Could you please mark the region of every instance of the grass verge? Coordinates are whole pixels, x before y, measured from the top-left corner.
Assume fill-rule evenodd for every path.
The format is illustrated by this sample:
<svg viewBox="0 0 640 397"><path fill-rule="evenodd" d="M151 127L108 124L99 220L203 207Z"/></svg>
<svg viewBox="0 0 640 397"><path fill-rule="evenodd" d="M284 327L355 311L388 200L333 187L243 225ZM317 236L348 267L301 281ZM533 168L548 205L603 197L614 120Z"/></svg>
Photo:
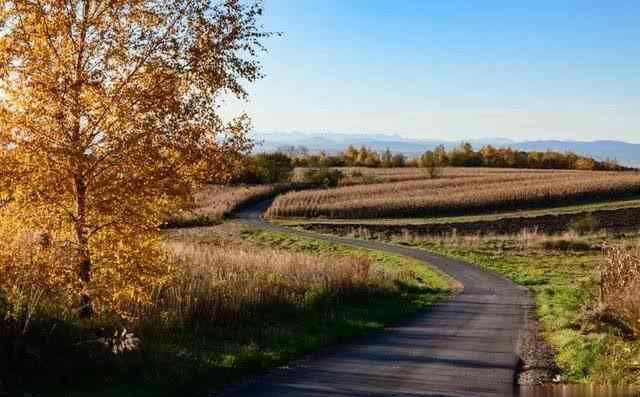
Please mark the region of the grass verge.
<svg viewBox="0 0 640 397"><path fill-rule="evenodd" d="M556 363L562 371L562 380L568 382L586 382L615 385L640 385L640 341L629 336L628 331L615 322L598 314L597 299L599 266L604 260L601 248L603 244L638 245L639 234L614 236L603 234L580 236L575 235L555 236L546 236L525 233L517 236L461 236L445 238L423 237L412 237L394 238L396 243L413 246L446 256L462 260L501 274L519 284L528 286L535 296L543 336L556 352Z"/></svg>

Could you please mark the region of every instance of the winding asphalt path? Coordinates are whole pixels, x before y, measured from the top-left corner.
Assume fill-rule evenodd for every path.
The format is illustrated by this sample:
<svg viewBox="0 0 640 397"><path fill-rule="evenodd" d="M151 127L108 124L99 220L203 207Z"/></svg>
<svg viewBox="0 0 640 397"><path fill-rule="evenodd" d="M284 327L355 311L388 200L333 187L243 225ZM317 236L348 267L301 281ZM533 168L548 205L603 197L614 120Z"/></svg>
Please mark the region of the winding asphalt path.
<svg viewBox="0 0 640 397"><path fill-rule="evenodd" d="M516 375L519 360L516 352L532 302L526 290L499 276L462 262L430 254L420 250L374 242L340 238L291 229L271 224L261 218L262 211L270 204L264 201L237 214L240 222L259 228L285 232L330 242L403 255L432 265L461 283L464 287L463 292L404 323L346 345L337 346L311 355L289 366L228 389L222 396L262 397L266 396L351 397L468 396L512 396L517 394Z"/></svg>

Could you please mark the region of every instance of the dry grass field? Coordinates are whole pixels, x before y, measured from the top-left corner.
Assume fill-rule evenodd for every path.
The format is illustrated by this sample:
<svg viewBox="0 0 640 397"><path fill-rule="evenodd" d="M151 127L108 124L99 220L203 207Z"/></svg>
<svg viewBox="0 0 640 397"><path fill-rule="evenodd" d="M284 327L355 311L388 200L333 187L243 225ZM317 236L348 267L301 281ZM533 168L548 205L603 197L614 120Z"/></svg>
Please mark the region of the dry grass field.
<svg viewBox="0 0 640 397"><path fill-rule="evenodd" d="M421 263L395 255L372 252L275 233L252 231L232 222L212 227L182 228L163 232L163 247L174 270L162 283L154 288L149 301L128 303L125 318L97 314L85 328L63 310L68 301L67 290L47 278L38 260L44 253L37 239L25 240L21 255L0 255L0 268L22 270L19 284L0 276L0 368L11 374L10 383L0 383L0 396L25 394L4 393L5 388L24 387L36 395L112 396L121 394L146 396L204 395L221 386L253 373L281 365L310 351L382 328L429 306L443 298L449 292L449 280ZM18 361L15 349L26 349L27 354ZM42 260L51 260L57 251L46 255Z"/></svg>
<svg viewBox="0 0 640 397"><path fill-rule="evenodd" d="M314 297L341 297L362 294L366 296L385 289L392 289L396 278L372 266L372 262L363 257L331 255L322 256L290 251L240 245L236 242L218 243L204 243L181 240L171 242L166 245L184 265L185 275L163 290L163 298L156 301L163 304L159 311L174 313L179 324L192 325L196 323L235 323L260 317L264 308L274 311L283 306L302 307L311 303Z"/></svg>
<svg viewBox="0 0 640 397"><path fill-rule="evenodd" d="M212 185L203 189L196 193L193 205L189 208L182 210L177 213L172 215L166 222L166 227L180 227L210 225L221 222L226 216L241 206L252 201L275 194L279 189L283 189L283 186L275 185L229 186L217 185Z"/></svg>
<svg viewBox="0 0 640 397"><path fill-rule="evenodd" d="M381 218L454 215L462 215L470 213L486 213L543 206L558 206L581 202L593 202L640 195L640 173L606 172L518 170L500 169L447 169L442 178L409 180L353 186L346 186L328 190L313 190L289 193L278 197L267 213L270 218L301 217L352 218Z"/></svg>
<svg viewBox="0 0 640 397"><path fill-rule="evenodd" d="M306 168L299 167L295 169L292 183L286 184L242 185L235 186L217 185L210 185L196 193L193 205L174 214L166 220L165 228L186 227L209 225L221 222L227 216L245 204L285 191L298 185L302 187L304 183L303 176ZM338 169L342 171L345 176L340 185L345 186L417 180L425 179L427 175L423 170L415 168L399 168L377 169L361 167L343 167ZM446 174L451 178L469 173L469 171L462 169Z"/></svg>

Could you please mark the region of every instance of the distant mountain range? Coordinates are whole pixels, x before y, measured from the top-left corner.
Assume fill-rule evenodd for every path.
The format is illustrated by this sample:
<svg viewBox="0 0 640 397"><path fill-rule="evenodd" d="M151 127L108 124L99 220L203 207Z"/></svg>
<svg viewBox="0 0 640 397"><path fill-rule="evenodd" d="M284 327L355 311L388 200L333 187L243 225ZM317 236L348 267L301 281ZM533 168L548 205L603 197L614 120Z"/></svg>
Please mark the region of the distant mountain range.
<svg viewBox="0 0 640 397"><path fill-rule="evenodd" d="M261 152L267 152L274 151L283 146L304 146L312 152L323 150L331 154L344 150L348 145L365 146L380 151L388 148L394 152L400 152L408 156L416 156L439 145L443 145L448 149L459 145L461 141L455 141L405 138L398 135L374 134L339 134L335 133L315 134L293 132L287 133L255 134L254 138L259 144L254 151ZM505 138L467 139L476 149L488 144L498 147L506 147L526 151L543 151L550 150L562 152L570 151L577 154L591 156L596 160L615 159L622 165L634 167L640 167L640 145L621 141L606 140L590 141L554 140L517 141Z"/></svg>

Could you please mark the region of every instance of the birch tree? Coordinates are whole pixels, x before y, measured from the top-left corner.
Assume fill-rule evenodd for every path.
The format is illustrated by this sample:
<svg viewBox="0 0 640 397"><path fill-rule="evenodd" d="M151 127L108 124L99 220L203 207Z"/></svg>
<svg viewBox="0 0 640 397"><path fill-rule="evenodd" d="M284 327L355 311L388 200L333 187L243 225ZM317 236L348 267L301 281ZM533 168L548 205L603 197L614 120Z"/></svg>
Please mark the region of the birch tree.
<svg viewBox="0 0 640 397"><path fill-rule="evenodd" d="M194 188L203 182L224 181L230 174L230 161L250 147L246 136L250 124L244 115L225 123L219 115L220 98L229 94L244 98L247 94L242 85L262 77L258 56L266 36L258 22L262 12L261 4L229 0L221 2L200 0L0 0L0 187L14 215L31 228L50 232L73 247L73 259L82 290L80 298L81 314L86 317L92 314L92 275L108 262L96 263L95 258L119 249L156 230L164 213L171 205L189 200ZM133 253L129 266L139 266Z"/></svg>

